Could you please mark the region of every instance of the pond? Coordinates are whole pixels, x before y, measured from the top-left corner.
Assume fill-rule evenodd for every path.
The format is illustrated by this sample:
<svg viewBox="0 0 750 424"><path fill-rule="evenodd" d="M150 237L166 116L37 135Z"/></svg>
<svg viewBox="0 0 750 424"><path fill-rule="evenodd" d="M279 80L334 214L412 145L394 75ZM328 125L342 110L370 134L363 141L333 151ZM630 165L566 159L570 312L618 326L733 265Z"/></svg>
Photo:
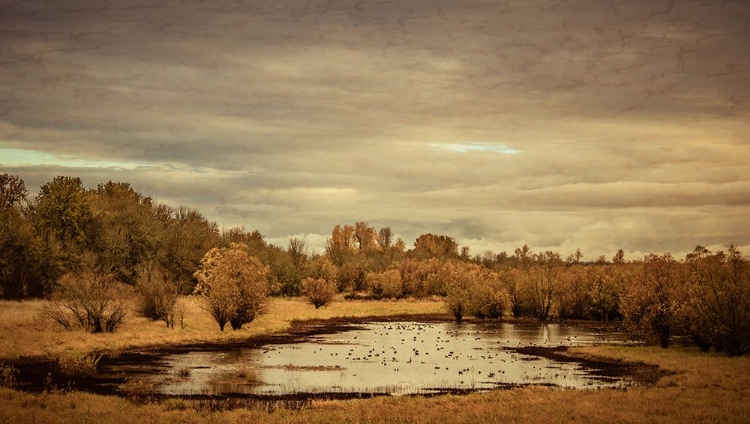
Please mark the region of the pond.
<svg viewBox="0 0 750 424"><path fill-rule="evenodd" d="M160 358L157 371L144 369L142 364L104 366L101 372L128 376L128 384L140 387L150 387L156 393L174 396L243 394L252 395L346 394L357 393L398 395L473 391L533 384L575 388L623 387L634 384L632 376L606 368L612 365L573 359L559 354L561 347L635 343L622 333L606 331L589 326L527 323L465 323L400 321L396 322L362 322L328 334L313 334L303 338L273 340L263 345L171 353Z"/></svg>

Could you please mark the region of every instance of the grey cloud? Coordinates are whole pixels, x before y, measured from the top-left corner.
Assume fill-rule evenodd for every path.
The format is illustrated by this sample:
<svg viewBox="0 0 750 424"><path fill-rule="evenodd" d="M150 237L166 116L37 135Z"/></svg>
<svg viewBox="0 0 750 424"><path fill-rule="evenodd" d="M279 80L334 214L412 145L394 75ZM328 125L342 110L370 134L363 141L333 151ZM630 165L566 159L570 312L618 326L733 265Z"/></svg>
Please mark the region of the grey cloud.
<svg viewBox="0 0 750 424"><path fill-rule="evenodd" d="M742 1L708 2L592 1L588 2L467 0L214 2L64 1L31 2L0 0L0 147L43 152L58 157L59 164L36 167L1 162L3 169L15 172L36 188L58 174L81 175L88 186L111 179L127 181L163 202L192 205L221 224L257 228L273 240L306 233L318 244L335 224L365 220L377 226L389 225L409 243L423 232L445 233L485 248L507 249L514 244L607 253L622 247L631 252L688 249L698 234L716 245L732 239L740 244L750 244L746 221L748 190L747 168L750 103L749 3ZM434 148L434 144L489 143L520 151L512 156L485 152L454 152ZM684 222L702 223L701 231L687 231Z"/></svg>

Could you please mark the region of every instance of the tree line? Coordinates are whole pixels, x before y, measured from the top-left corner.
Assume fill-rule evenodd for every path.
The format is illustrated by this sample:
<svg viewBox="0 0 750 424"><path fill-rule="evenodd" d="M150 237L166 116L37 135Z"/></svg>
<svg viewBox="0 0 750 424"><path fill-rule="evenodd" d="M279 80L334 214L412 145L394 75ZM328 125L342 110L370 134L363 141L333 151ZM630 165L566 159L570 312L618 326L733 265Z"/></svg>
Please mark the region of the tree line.
<svg viewBox="0 0 750 424"><path fill-rule="evenodd" d="M134 298L137 314L173 325L180 312L174 308L179 294L202 295L206 309L223 329L227 322L236 330L262 312L267 296L306 296L315 307L325 306L339 292L350 298L441 297L457 322L468 316L497 320L504 316L530 317L543 321L554 319L622 320L632 329L667 347L676 336L691 341L706 351L712 348L737 356L750 350L750 268L747 258L730 245L725 252L711 252L699 245L681 261L668 254L650 254L629 262L621 249L609 260L603 256L587 262L579 249L566 257L551 251L535 252L525 245L512 252L471 254L469 247L459 247L453 237L428 233L418 237L410 248L387 227L377 229L364 222L334 226L323 254L310 254L303 240L292 238L285 249L268 244L260 233L239 228L221 229L195 209L163 205L122 182L107 182L87 190L78 177L60 176L43 185L37 195L31 197L20 177L2 173L0 183L0 297L10 299L49 297L55 300L47 314L66 328L77 326L92 331L112 331L124 315L123 298ZM82 293L95 293L99 303L75 303Z"/></svg>

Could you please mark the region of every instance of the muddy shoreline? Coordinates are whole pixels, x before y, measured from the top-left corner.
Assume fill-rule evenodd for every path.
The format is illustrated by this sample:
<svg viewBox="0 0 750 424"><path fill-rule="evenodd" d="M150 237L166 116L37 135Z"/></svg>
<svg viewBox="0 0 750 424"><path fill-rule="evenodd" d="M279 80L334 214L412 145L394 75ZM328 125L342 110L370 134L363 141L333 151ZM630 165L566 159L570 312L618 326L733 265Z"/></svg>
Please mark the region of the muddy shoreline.
<svg viewBox="0 0 750 424"><path fill-rule="evenodd" d="M269 409L280 407L298 409L307 406L311 401L321 399L356 399L387 395L387 393L304 393L280 395L168 395L156 393L148 388L127 388L128 376L110 372L103 375L99 372L95 375L65 375L56 360L45 358L21 358L9 363L16 371L16 389L32 392L41 392L59 390L78 390L97 394L121 396L137 402L161 402L171 400L183 401L200 408L219 409L254 406ZM317 335L331 334L360 328L364 323L409 321L418 322L449 322L453 319L447 314L382 316L378 317L345 317L321 320L293 321L286 332L250 338L245 340L164 345L136 348L123 352L102 352L96 368L112 370L124 367L136 368L142 365L144 373L165 372L166 365L164 360L166 356L196 351L208 352L239 348L250 349L270 344L286 344L295 343ZM565 347L550 347L526 346L507 349L523 355L541 357L560 362L575 362L592 371L591 375L602 378L623 377L631 378L638 385L654 385L663 374L658 367L641 363L627 363L573 354ZM619 325L585 321L561 323L607 331L618 331ZM477 390L449 389L437 388L418 395L423 396L472 393ZM496 389L513 389L527 384L498 384ZM537 322L521 320L505 320L513 323Z"/></svg>

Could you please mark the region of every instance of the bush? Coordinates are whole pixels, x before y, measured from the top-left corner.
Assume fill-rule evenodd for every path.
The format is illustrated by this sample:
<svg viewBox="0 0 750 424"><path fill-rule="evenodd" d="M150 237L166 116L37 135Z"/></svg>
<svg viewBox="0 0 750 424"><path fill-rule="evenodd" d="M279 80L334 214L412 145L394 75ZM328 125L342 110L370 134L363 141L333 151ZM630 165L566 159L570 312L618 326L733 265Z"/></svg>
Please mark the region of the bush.
<svg viewBox="0 0 750 424"><path fill-rule="evenodd" d="M314 305L316 309L326 305L331 301L337 292L337 285L335 281L323 279L324 278L307 278L302 281L302 293L306 296L310 303Z"/></svg>
<svg viewBox="0 0 750 424"><path fill-rule="evenodd" d="M168 327L174 327L175 309L179 294L179 287L162 269L154 266L142 265L137 270L136 296L135 309L138 315L153 321L164 321Z"/></svg>
<svg viewBox="0 0 750 424"><path fill-rule="evenodd" d="M226 323L229 322L234 330L241 329L243 324L253 321L257 315L263 312L264 305L270 292L268 268L261 263L258 259L249 255L247 246L243 244L231 243L229 248L214 248L207 252L202 260L200 269L194 274L198 281L195 292L204 298L204 307L211 315L223 331Z"/></svg>
<svg viewBox="0 0 750 424"><path fill-rule="evenodd" d="M403 294L400 270L394 269L379 273L368 273L366 277L366 284L368 289L375 299L390 298L400 298Z"/></svg>
<svg viewBox="0 0 750 424"><path fill-rule="evenodd" d="M129 288L117 282L109 276L88 271L77 273L69 273L60 278L50 304L45 310L46 315L65 328L70 329L76 327L80 327L93 333L112 332L119 326L127 313L126 303L131 293Z"/></svg>
<svg viewBox="0 0 750 424"><path fill-rule="evenodd" d="M472 311L475 317L482 319L488 318L491 319L501 319L508 302L506 291L499 287L499 284L490 279L486 279L480 286L476 288L476 292L472 293Z"/></svg>

